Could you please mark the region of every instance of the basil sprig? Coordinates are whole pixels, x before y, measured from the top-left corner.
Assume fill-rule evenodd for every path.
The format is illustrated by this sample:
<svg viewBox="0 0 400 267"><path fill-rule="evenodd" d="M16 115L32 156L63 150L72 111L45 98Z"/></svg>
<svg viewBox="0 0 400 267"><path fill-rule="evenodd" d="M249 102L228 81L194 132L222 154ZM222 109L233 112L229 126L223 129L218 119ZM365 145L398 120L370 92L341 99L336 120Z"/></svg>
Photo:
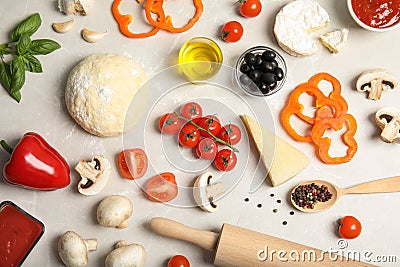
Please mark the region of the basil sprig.
<svg viewBox="0 0 400 267"><path fill-rule="evenodd" d="M41 24L41 19L39 14L35 13L24 20L14 28L11 34L11 42L0 45L0 83L14 99L19 103L21 99L21 95L20 91L25 82L25 71L35 73L39 73L43 72L41 63L34 55L46 55L62 47L55 41L47 39L43 39L31 40L31 36L38 30ZM7 54L11 58L7 63L4 59Z"/></svg>

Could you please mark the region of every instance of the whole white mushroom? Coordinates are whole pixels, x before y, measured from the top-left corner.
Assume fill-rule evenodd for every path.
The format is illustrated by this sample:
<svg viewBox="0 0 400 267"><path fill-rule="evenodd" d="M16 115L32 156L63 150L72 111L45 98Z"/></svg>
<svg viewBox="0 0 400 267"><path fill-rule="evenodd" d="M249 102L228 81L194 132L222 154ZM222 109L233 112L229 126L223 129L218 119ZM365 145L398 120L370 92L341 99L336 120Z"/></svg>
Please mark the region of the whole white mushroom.
<svg viewBox="0 0 400 267"><path fill-rule="evenodd" d="M138 244L132 244L128 245L125 241L120 241L115 245L115 249L107 255L105 262L105 267L144 267L146 259L146 253L144 247Z"/></svg>
<svg viewBox="0 0 400 267"><path fill-rule="evenodd" d="M126 228L128 225L128 219L132 216L133 212L133 205L131 201L126 197L119 195L114 195L106 198L102 200L98 206L97 211L97 220L99 224L103 226L108 227Z"/></svg>
<svg viewBox="0 0 400 267"><path fill-rule="evenodd" d="M61 259L64 264L69 267L80 267L87 266L88 262L88 252L97 250L97 239L90 239L86 240L76 233L72 231L67 231L59 238L58 245L58 252Z"/></svg>

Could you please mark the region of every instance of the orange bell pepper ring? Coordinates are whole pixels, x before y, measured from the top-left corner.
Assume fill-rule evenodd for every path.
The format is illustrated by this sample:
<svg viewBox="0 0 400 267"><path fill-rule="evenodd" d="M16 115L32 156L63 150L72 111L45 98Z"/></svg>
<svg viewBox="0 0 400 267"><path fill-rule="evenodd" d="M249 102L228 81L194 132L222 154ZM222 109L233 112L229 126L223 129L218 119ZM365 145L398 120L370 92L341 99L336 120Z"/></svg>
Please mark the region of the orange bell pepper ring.
<svg viewBox="0 0 400 267"><path fill-rule="evenodd" d="M338 101L341 106L343 113L347 113L348 107L347 103L345 100L341 95L341 85L339 81L333 76L328 73L322 72L323 73L318 73L313 76L309 79L308 83L319 88L319 85L321 81L326 81L332 84L332 91L329 95L329 98L335 99L338 100Z"/></svg>
<svg viewBox="0 0 400 267"><path fill-rule="evenodd" d="M291 116L295 115L302 120L311 125L315 124L317 120L327 117L328 118L332 117L336 118L342 116L343 112L340 104L336 101L330 98L325 96L317 87L308 83L303 83L296 87L292 92L289 99L288 103L283 110L281 115L281 119L282 125L291 137L292 136L295 140L302 142L312 142L311 136L303 136L297 133L295 129L291 126L290 120ZM306 116L308 115L303 114L304 106L299 102L299 98L303 93L307 93L307 94L315 97L315 106L316 112L314 117Z"/></svg>
<svg viewBox="0 0 400 267"><path fill-rule="evenodd" d="M174 27L173 25L171 16L167 16L164 20L165 14L162 6L165 0L146 0L145 9L146 18L150 24L157 28L166 30L172 33L181 33L186 31L193 27L195 23L199 20L202 14L203 10L203 5L202 0L193 0L194 5L196 9L196 11L194 15L185 26L181 27ZM152 12L159 16L157 20L153 19ZM157 5L155 9L154 7L158 2L161 5Z"/></svg>
<svg viewBox="0 0 400 267"><path fill-rule="evenodd" d="M119 5L120 5L122 0L114 0L114 1L112 5L112 13L119 26L121 33L127 37L132 38L144 38L148 37L153 36L159 31L159 28L155 27L150 31L149 32L141 33L134 33L129 30L129 26L133 20L133 17L130 15L124 15L120 13L119 9ZM159 19L161 20L165 20L165 18L164 14L158 11L162 5L161 3L156 3L156 6L152 7L151 5L150 7L153 13L157 14Z"/></svg>
<svg viewBox="0 0 400 267"><path fill-rule="evenodd" d="M357 128L357 123L354 117L349 114L343 116L338 118L324 118L316 122L312 130L312 135L311 133L312 140L316 146L317 155L324 163L331 164L337 164L349 162L354 156L358 148L357 142L354 138ZM344 143L348 148L345 156L339 157L331 157L329 154L329 150L331 146L331 139L323 136L327 129L341 130L347 122L347 131L342 135L342 139Z"/></svg>

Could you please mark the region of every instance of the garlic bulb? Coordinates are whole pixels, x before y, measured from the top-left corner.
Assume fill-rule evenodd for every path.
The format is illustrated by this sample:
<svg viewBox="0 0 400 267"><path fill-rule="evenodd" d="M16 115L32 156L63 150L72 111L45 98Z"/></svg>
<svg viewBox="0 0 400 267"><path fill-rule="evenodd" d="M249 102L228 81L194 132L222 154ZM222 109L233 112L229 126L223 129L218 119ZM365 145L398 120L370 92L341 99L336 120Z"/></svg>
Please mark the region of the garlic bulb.
<svg viewBox="0 0 400 267"><path fill-rule="evenodd" d="M68 15L70 14L81 15L89 15L94 5L94 0L58 0L58 6L60 11Z"/></svg>

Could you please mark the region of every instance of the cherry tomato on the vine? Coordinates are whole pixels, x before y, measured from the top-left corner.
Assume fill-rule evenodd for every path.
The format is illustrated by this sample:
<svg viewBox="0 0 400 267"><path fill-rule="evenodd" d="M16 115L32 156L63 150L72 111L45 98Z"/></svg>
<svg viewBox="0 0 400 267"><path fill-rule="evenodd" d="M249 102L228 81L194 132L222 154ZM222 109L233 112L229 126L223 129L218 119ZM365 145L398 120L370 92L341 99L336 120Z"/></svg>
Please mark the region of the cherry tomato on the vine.
<svg viewBox="0 0 400 267"><path fill-rule="evenodd" d="M236 42L240 40L243 34L243 27L239 22L235 21L228 21L222 28L221 33L221 37L224 41L229 42Z"/></svg>
<svg viewBox="0 0 400 267"><path fill-rule="evenodd" d="M160 119L159 124L159 128L162 133L171 135L176 134L179 130L181 126L181 120L173 113L166 113L168 114L164 114Z"/></svg>
<svg viewBox="0 0 400 267"><path fill-rule="evenodd" d="M236 154L231 150L229 149L221 149L217 154L214 162L217 169L221 171L229 171L233 169L236 166L237 160Z"/></svg>
<svg viewBox="0 0 400 267"><path fill-rule="evenodd" d="M338 232L339 230L339 234L342 238L349 239L353 239L359 236L361 232L362 228L361 224L359 220L352 216L345 216L340 220L338 221L339 225Z"/></svg>
<svg viewBox="0 0 400 267"><path fill-rule="evenodd" d="M216 142L213 139L209 138L205 138L201 140L200 141L196 147L196 153L198 157L207 160L213 160L215 157L218 151L218 146Z"/></svg>
<svg viewBox="0 0 400 267"><path fill-rule="evenodd" d="M179 132L178 137L180 145L191 148L195 147L199 142L200 140L200 132L195 126L190 123L186 123Z"/></svg>
<svg viewBox="0 0 400 267"><path fill-rule="evenodd" d="M118 156L118 169L122 177L131 180L141 178L147 171L148 165L148 161L147 157L145 153L142 149L138 148L133 148L135 149L130 149L122 151Z"/></svg>
<svg viewBox="0 0 400 267"><path fill-rule="evenodd" d="M219 120L216 116L212 115L208 115L204 117L203 117L198 121L198 125L202 128L206 129L207 130L212 134L216 136L219 132L221 128L221 125ZM208 133L204 131L200 131L200 134L205 137L211 137Z"/></svg>
<svg viewBox="0 0 400 267"><path fill-rule="evenodd" d="M168 267L190 267L190 264L188 260L185 256L181 255L174 255L168 262Z"/></svg>
<svg viewBox="0 0 400 267"><path fill-rule="evenodd" d="M221 128L221 129L217 136L217 137L230 144L233 145L237 144L240 141L241 137L241 131L239 127L237 125L233 124L228 124Z"/></svg>
<svg viewBox="0 0 400 267"><path fill-rule="evenodd" d="M167 202L173 199L177 196L178 192L178 186L177 186L174 174L167 172L156 175L149 180L148 180L145 186L146 194L149 199L156 202Z"/></svg>
<svg viewBox="0 0 400 267"><path fill-rule="evenodd" d="M193 119L202 117L202 109L200 105L198 103L194 102L188 102L181 107L180 111L180 115L185 118L189 120L189 119Z"/></svg>
<svg viewBox="0 0 400 267"><path fill-rule="evenodd" d="M260 0L239 0L239 1L241 4L239 10L241 15L248 18L252 18L257 16L260 14L262 7Z"/></svg>

